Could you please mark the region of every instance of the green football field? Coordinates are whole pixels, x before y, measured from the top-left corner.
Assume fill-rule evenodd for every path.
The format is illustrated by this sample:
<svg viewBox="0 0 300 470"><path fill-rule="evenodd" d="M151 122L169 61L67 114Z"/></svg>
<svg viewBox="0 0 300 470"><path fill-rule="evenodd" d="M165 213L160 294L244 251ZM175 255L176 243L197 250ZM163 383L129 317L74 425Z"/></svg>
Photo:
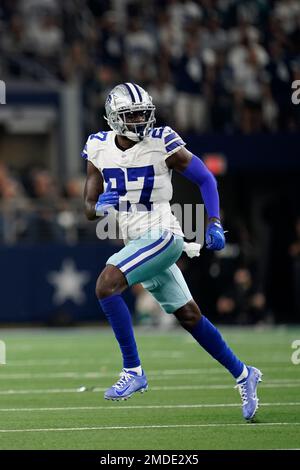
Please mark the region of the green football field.
<svg viewBox="0 0 300 470"><path fill-rule="evenodd" d="M142 394L137 394L127 401L111 402L103 400L103 391L115 381L121 368L119 352L111 333L108 329L96 327L92 329L48 330L2 330L0 337L6 344L7 364L0 367L0 449L7 449L164 449L168 450L193 449L285 449L300 448L300 365L294 365L291 360L293 340L300 339L300 328L280 328L264 330L252 329L221 329L224 337L243 360L260 368L264 374L263 381L259 388L261 405L254 423L246 423L241 416L240 397L229 374L196 345L193 339L182 330L161 333L137 330L136 335L144 368L148 376L149 392ZM81 386L88 387L86 392L78 392Z"/></svg>

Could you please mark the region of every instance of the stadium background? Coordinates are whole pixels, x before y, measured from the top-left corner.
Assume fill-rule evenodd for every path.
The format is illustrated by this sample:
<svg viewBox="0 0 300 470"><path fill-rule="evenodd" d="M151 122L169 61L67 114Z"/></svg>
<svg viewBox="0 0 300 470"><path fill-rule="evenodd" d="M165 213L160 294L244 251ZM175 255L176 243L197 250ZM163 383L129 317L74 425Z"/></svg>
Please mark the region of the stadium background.
<svg viewBox="0 0 300 470"><path fill-rule="evenodd" d="M295 323L300 321L300 154L300 106L292 103L292 82L300 78L300 3L296 0L207 0L203 1L147 0L73 0L2 0L0 4L0 78L6 84L6 104L0 104L0 195L1 323L26 323L54 325L70 325L102 320L94 294L95 280L106 259L116 248L116 244L100 241L96 238L96 224L87 221L83 214L82 191L85 175L85 163L79 156L88 134L107 129L103 116L103 103L108 91L116 84L125 81L134 81L149 90L157 107L157 125L168 124L180 133L192 151L203 158L218 179L224 226L228 231L226 250L220 253L210 253L203 249L200 258L191 260L184 256L179 262L192 292L204 313L217 323L252 324ZM126 296L138 323L165 325L156 309L137 287ZM199 203L198 190L192 191L188 182L174 174L174 202Z"/></svg>

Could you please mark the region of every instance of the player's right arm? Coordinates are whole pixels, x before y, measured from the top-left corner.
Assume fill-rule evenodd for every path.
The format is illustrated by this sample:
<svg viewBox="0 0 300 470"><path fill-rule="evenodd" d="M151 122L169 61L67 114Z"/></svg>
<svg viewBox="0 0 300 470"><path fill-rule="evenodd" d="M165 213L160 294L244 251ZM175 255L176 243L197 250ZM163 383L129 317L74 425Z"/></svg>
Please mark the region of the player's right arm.
<svg viewBox="0 0 300 470"><path fill-rule="evenodd" d="M89 220L95 220L98 216L96 215L96 211L95 207L99 197L103 192L103 178L101 173L89 160L87 163L87 176L84 191L85 214Z"/></svg>
<svg viewBox="0 0 300 470"><path fill-rule="evenodd" d="M166 128L168 132L164 140L167 159L165 161L168 168L175 170L187 178L194 183L198 185L204 202L209 219L208 226L206 232L206 245L208 249L217 250L223 249L225 245L225 241L224 232L220 220L220 216L219 195L215 178L202 161L202 160L184 148L185 144L177 133L170 128Z"/></svg>

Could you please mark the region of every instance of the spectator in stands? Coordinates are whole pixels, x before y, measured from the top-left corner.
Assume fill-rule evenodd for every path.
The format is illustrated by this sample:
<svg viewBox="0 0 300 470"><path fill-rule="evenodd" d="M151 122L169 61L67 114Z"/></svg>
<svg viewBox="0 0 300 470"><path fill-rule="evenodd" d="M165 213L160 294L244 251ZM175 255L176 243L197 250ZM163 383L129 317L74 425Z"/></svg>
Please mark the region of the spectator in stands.
<svg viewBox="0 0 300 470"><path fill-rule="evenodd" d="M246 268L243 267L236 270L233 277L232 289L220 296L217 301L216 308L219 315L219 320L225 323L254 324L262 324L270 321L271 317L267 310L265 297L263 293L256 290L251 272Z"/></svg>
<svg viewBox="0 0 300 470"><path fill-rule="evenodd" d="M35 200L35 209L30 215L30 222L27 235L29 240L34 242L47 241L63 241L63 234L61 228L57 223L56 218L56 214L59 207L59 192L49 171L42 169L34 169L31 173L31 187L32 195Z"/></svg>
<svg viewBox="0 0 300 470"><path fill-rule="evenodd" d="M258 132L263 129L262 112L262 102L265 79L264 70L269 60L267 52L262 46L255 42L250 41L246 35L239 44L233 47L228 57L228 62L232 70L233 80L233 90L237 113L236 112L237 125L243 133L248 133Z"/></svg>
<svg viewBox="0 0 300 470"><path fill-rule="evenodd" d="M203 132L207 124L207 106L204 93L205 85L205 64L202 56L200 57L198 40L192 37L187 40L182 57L177 61L173 63L174 74L176 68L176 82L177 98L175 106L176 126L183 133L188 131Z"/></svg>
<svg viewBox="0 0 300 470"><path fill-rule="evenodd" d="M126 63L127 73L133 81L138 81L142 72L147 74L147 78L153 79L155 76L155 63L157 59L157 45L156 38L143 28L140 19L137 17L129 18L128 30L125 36L125 52L127 59Z"/></svg>
<svg viewBox="0 0 300 470"><path fill-rule="evenodd" d="M30 209L29 201L26 195L23 187L20 181L11 175L7 167L3 162L0 165L0 243L5 243L12 244L23 238L28 226L28 212Z"/></svg>
<svg viewBox="0 0 300 470"><path fill-rule="evenodd" d="M176 92L174 86L168 81L163 79L163 77L158 77L149 87L149 93L152 97L157 109L156 114L157 125L159 126L163 125L167 123L172 126L174 124L173 107L174 103L176 100Z"/></svg>

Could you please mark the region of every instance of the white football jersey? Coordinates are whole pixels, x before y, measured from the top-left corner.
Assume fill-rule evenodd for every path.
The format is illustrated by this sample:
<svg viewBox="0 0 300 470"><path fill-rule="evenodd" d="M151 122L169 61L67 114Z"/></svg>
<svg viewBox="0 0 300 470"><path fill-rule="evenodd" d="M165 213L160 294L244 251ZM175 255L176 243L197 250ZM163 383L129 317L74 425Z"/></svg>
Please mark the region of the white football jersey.
<svg viewBox="0 0 300 470"><path fill-rule="evenodd" d="M100 132L90 135L83 151L82 156L93 164L103 175L105 190L109 181L111 182L111 190L117 190L120 197L120 203L114 212L119 224L124 241L137 238L151 228L157 228L168 229L177 235L184 236L178 221L172 213L170 203L173 193L173 189L171 180L172 172L167 166L165 160L185 145L180 136L169 127L154 128L148 137L126 150L121 150L115 143L116 134L114 131Z"/></svg>

